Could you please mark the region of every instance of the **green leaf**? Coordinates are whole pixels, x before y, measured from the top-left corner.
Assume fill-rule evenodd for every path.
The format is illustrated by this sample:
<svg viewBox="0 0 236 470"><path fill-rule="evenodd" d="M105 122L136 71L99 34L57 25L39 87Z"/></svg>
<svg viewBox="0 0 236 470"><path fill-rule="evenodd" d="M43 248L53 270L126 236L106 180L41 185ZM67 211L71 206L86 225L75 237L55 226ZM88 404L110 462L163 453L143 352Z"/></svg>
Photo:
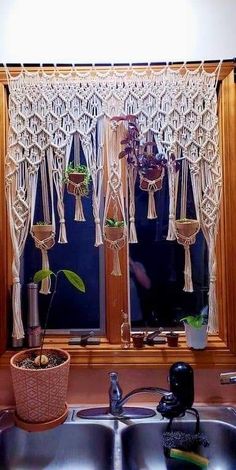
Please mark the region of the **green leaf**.
<svg viewBox="0 0 236 470"><path fill-rule="evenodd" d="M38 283L42 281L44 279L52 275L56 275L50 270L45 270L47 269L43 270L44 269L37 271L34 275L33 281L35 282L33 283Z"/></svg>
<svg viewBox="0 0 236 470"><path fill-rule="evenodd" d="M180 321L184 321L188 324L194 328L200 328L203 324L204 319L203 318L201 314L200 314L196 316L189 315L191 316L187 316L181 319Z"/></svg>
<svg viewBox="0 0 236 470"><path fill-rule="evenodd" d="M83 280L77 274L72 271L63 269L63 270L60 271L64 273L64 274L68 280L74 287L82 292L85 292L85 286Z"/></svg>

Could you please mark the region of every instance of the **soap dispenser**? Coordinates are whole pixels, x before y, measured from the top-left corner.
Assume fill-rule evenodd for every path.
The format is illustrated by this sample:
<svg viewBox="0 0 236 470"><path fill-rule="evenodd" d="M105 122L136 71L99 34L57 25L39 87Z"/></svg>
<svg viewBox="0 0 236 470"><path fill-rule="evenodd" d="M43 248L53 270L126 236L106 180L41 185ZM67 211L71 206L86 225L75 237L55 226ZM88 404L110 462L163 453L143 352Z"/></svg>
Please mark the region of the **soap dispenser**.
<svg viewBox="0 0 236 470"><path fill-rule="evenodd" d="M192 367L188 363L182 362L176 362L170 367L169 374L170 391L171 391L185 409L189 409L192 407L194 400L194 376Z"/></svg>

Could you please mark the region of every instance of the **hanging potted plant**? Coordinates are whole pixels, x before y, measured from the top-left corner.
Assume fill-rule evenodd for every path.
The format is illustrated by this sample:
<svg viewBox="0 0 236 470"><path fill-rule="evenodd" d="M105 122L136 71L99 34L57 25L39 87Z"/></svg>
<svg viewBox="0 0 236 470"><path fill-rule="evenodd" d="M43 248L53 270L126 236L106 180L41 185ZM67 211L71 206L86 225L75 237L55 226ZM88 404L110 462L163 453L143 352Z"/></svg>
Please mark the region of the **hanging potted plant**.
<svg viewBox="0 0 236 470"><path fill-rule="evenodd" d="M157 148L154 142L147 142L143 147L143 151L139 154L137 158L137 162L140 179L140 189L147 191L149 190L150 183L155 182L155 191L162 189L162 183L165 173L165 168L167 164L167 159L164 154L158 153Z"/></svg>
<svg viewBox="0 0 236 470"><path fill-rule="evenodd" d="M54 277L54 287L49 304L46 316L44 328L41 339L41 348L24 350L17 353L11 358L10 365L16 404L16 411L15 420L17 425L22 428L29 431L38 431L52 428L64 421L68 413L66 402L70 357L67 351L55 348L45 348L44 343L49 317L55 295L56 295L58 284L58 276L62 273L71 284L79 291L85 292L85 287L81 278L72 271L63 269L54 273L50 270L41 270L36 273L34 277L34 282L37 283L48 277Z"/></svg>
<svg viewBox="0 0 236 470"><path fill-rule="evenodd" d="M34 237L36 246L37 246L37 241L42 242L46 249L51 249L54 244L54 238L55 234L53 232L53 225L44 221L39 221L32 225L32 233Z"/></svg>
<svg viewBox="0 0 236 470"><path fill-rule="evenodd" d="M105 222L105 237L109 240L113 241L118 240L122 238L124 233L124 221L122 220L118 220L114 218L107 218Z"/></svg>
<svg viewBox="0 0 236 470"><path fill-rule="evenodd" d="M191 244L195 243L196 238L196 234L197 234L200 228L200 224L198 220L194 219L183 218L181 219L176 219L175 222L176 233L177 239L180 244L187 244L185 243Z"/></svg>
<svg viewBox="0 0 236 470"><path fill-rule="evenodd" d="M88 169L86 165L80 164L76 165L71 161L65 171L64 180L67 186L68 193L74 195L76 199L75 215L74 220L79 221L85 221L82 204L81 197L88 196L89 192L90 174Z"/></svg>
<svg viewBox="0 0 236 470"><path fill-rule="evenodd" d="M208 306L205 306L199 314L195 316L191 315L184 317L180 320L184 322L186 337L187 347L194 349L205 349L207 345L207 330L208 326L207 324L208 310Z"/></svg>

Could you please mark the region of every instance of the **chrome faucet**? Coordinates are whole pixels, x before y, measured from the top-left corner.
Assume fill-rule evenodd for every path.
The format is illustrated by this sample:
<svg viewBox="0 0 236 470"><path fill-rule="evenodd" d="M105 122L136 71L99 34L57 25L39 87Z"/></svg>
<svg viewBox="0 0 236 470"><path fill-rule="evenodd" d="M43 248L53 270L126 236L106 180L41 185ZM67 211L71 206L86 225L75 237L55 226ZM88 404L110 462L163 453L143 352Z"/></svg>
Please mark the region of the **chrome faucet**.
<svg viewBox="0 0 236 470"><path fill-rule="evenodd" d="M170 368L169 374L170 390L159 387L143 387L132 390L123 397L123 393L118 381L118 376L117 372L109 372L110 382L109 393L109 407L101 407L82 410L77 413L80 418L101 419L126 418L134 419L150 417L156 414L153 409L140 407L124 407L123 405L132 397L141 393L150 393L162 396L156 408L156 409L162 416L171 420L176 417L183 416L187 410L193 410L192 406L194 399L194 394L193 371L189 364L182 362L175 362Z"/></svg>
<svg viewBox="0 0 236 470"><path fill-rule="evenodd" d="M227 372L225 373L221 373L220 376L220 383L224 385L225 384L235 384L236 382L236 372Z"/></svg>
<svg viewBox="0 0 236 470"><path fill-rule="evenodd" d="M110 378L109 399L109 412L114 416L122 416L124 413L123 405L133 396L142 393L156 393L164 398L165 402L173 405L176 404L176 399L173 394L173 393L167 390L160 387L145 387L137 388L128 393L123 397L123 393L118 381L118 375L116 372L112 372L109 374ZM140 408L140 414L143 415L142 408Z"/></svg>

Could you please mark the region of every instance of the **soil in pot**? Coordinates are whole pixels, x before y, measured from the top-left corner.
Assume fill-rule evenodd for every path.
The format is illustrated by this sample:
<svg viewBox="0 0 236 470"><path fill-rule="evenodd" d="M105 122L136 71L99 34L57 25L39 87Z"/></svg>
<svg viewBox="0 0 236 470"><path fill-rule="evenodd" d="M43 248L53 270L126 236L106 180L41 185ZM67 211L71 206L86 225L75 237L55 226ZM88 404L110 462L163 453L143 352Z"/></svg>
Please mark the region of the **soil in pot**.
<svg viewBox="0 0 236 470"><path fill-rule="evenodd" d="M34 369L39 370L40 366L36 365L34 361L35 361L35 358L39 356L39 351L37 350L35 351L31 351L29 355L22 358L17 361L15 361L15 365L18 367L26 369ZM66 357L63 356L52 350L50 350L46 352L46 356L48 360L48 364L46 366L42 366L41 368L43 369L47 369L52 368L64 363L66 361ZM43 353L44 355L44 350Z"/></svg>

